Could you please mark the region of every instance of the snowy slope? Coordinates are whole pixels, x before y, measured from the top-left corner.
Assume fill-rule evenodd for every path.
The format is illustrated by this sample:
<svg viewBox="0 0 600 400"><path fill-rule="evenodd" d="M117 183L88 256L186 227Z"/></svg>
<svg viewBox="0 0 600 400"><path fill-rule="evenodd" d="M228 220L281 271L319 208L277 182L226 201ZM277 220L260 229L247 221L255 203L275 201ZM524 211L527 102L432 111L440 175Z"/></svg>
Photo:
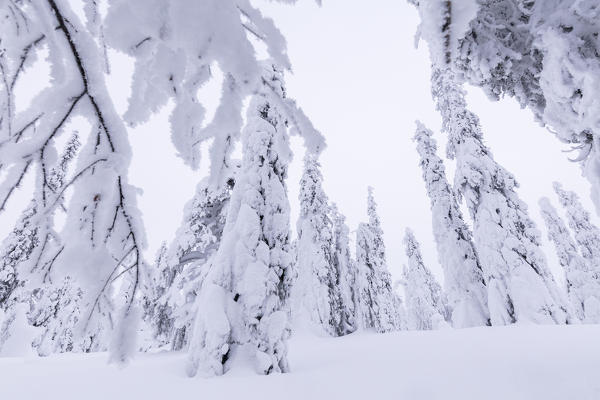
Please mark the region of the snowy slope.
<svg viewBox="0 0 600 400"><path fill-rule="evenodd" d="M125 369L106 364L107 354L83 355L71 354L32 359L0 358L0 386L3 399L176 399L180 398L227 399L413 399L562 399L585 400L600 399L600 326L518 326L420 332L402 332L378 335L366 333L337 338L295 337L290 344L290 360L293 372L287 375L256 376L249 366L231 371L221 378L187 378L184 372L185 354L140 355Z"/></svg>

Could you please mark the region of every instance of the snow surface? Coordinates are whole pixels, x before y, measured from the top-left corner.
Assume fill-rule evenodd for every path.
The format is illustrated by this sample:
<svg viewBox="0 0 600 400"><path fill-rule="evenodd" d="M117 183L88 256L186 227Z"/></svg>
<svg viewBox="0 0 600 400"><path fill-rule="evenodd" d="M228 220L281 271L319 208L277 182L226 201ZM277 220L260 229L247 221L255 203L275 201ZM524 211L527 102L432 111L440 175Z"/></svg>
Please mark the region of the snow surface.
<svg viewBox="0 0 600 400"><path fill-rule="evenodd" d="M223 376L214 378L187 378L184 368L186 355L182 353L140 354L125 369L107 364L107 353L55 355L47 358L0 358L0 384L4 399L120 399L124 398L153 399L201 398L206 399L397 399L512 399L559 399L590 400L600 398L600 345L597 339L600 335L600 325L554 326L521 326L419 332L407 331L386 334L358 333L339 338L321 338L313 336L293 337L290 341L289 356L292 373L267 376L256 375L249 358Z"/></svg>

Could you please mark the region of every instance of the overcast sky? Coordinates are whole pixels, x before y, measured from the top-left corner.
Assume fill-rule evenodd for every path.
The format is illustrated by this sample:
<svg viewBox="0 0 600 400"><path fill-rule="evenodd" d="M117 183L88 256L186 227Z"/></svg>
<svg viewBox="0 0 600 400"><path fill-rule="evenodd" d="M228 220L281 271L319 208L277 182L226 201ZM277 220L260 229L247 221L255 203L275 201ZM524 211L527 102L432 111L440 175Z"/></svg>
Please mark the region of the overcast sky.
<svg viewBox="0 0 600 400"><path fill-rule="evenodd" d="M401 0L324 0L322 8L310 0L300 0L296 6L283 5L264 0L254 0L268 15L273 17L288 40L288 49L294 72L287 77L288 92L299 104L326 138L328 145L321 158L325 190L346 216L352 232L358 223L366 220L366 186L373 185L385 234L390 271L397 277L405 261L402 243L404 229L409 225L422 243L425 260L435 273L441 277L431 230L429 206L414 144L411 140L417 118L433 129L442 155L445 141L439 130L441 122L430 96L428 52L424 44L415 50L414 37L418 22L416 10ZM545 249L552 269L558 272L554 250L547 242L537 205L538 197L546 195L557 205L550 183L555 180L563 182L565 187L579 193L585 206L592 212L588 183L581 175L579 165L568 161L563 151L568 148L535 123L529 111L523 110L511 99L491 103L479 89L469 89L468 106L480 116L486 141L498 161L515 175L521 186L519 193L530 206L530 213L543 231ZM150 261L162 240L170 241L181 221L182 207L191 198L203 172L191 171L177 158L168 134L167 109L146 124L130 131L134 155L130 172L131 183L144 190L138 201L144 216L149 245L146 255ZM289 195L293 211L292 230L297 218L297 200L303 150L302 140L292 140L295 156L289 175ZM131 63L122 58L116 61L118 77L109 82L119 110L124 111L129 92L122 80L131 73ZM16 216L27 200L26 188L9 204L9 211L0 217L0 239L8 233ZM27 85L39 88L47 78L42 72L28 75ZM203 92L208 97L219 91L215 83ZM447 162L449 172L453 170L453 163Z"/></svg>

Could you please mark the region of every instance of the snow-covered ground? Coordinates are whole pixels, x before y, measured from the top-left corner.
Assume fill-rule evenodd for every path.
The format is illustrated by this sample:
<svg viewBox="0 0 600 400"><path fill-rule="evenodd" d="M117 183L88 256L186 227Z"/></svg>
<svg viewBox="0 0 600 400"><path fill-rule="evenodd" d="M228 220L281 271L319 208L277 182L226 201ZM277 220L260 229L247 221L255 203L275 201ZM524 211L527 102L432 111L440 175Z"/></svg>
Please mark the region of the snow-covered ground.
<svg viewBox="0 0 600 400"><path fill-rule="evenodd" d="M82 355L70 354L53 356L48 358L0 358L0 391L2 399L189 399L303 399L410 399L499 399L506 400L527 399L600 400L600 326L519 326L419 332L402 332L379 335L366 333L337 338L295 337L290 344L290 361L294 371L288 375L256 376L249 365L242 363L221 378L189 378L184 374L185 354L141 354L125 368L107 365L107 354Z"/></svg>

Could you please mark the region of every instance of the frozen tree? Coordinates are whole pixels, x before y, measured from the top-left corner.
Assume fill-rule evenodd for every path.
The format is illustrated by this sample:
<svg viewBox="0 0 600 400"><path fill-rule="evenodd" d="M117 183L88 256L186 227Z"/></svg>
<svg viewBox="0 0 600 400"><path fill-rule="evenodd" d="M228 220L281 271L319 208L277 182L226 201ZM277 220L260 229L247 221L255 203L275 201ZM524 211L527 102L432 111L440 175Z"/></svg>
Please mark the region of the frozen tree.
<svg viewBox="0 0 600 400"><path fill-rule="evenodd" d="M287 307L290 288L293 257L290 252L289 204L285 182L291 152L289 147L288 126L292 122L281 105L286 96L281 71L270 63L265 63L262 82L252 98L248 109L247 124L242 135L243 153L241 169L232 193L222 240L201 289L193 336L191 340L188 373L193 376L200 367L209 374L221 375L227 368L227 362L241 346L251 349L258 373L288 372L286 341L290 333Z"/></svg>
<svg viewBox="0 0 600 400"><path fill-rule="evenodd" d="M235 182L235 169L226 175L225 181L218 185L210 185L208 179L203 179L198 185L195 196L185 207L183 221L172 244L168 248L165 243L158 252L154 273L145 288L145 319L150 323L153 337L152 344L161 347L167 346L173 350L179 350L186 347L195 314L194 304L208 270L211 258L216 252L222 236L231 193Z"/></svg>
<svg viewBox="0 0 600 400"><path fill-rule="evenodd" d="M539 202L541 213L546 225L548 233L548 239L554 244L559 262L565 273L567 291L577 317L585 323L600 323L600 275L587 260L581 256L574 241L565 224L547 198L541 198Z"/></svg>
<svg viewBox="0 0 600 400"><path fill-rule="evenodd" d="M472 218L475 243L488 293L488 306L492 325L499 325L517 322L550 323L569 323L570 316L567 310L566 303L552 276L540 247L539 232L527 212L527 207L516 194L517 183L514 177L494 160L490 150L485 146L478 117L467 108L464 92L452 68L452 63L455 58L456 34L461 31L461 20L454 22L452 8L453 1L420 1L418 6L422 21L421 31L428 44L432 61L432 94L442 118L444 132L448 134L447 157L456 160L454 186L460 196L464 198Z"/></svg>
<svg viewBox="0 0 600 400"><path fill-rule="evenodd" d="M429 330L442 328L447 326L446 320L448 316L448 310L440 284L436 280L428 268L424 265L420 250L420 246L411 230L407 228L405 233L404 242L406 254L408 261L408 267L405 266L403 273L405 290L407 321L407 327L411 330Z"/></svg>
<svg viewBox="0 0 600 400"><path fill-rule="evenodd" d="M70 278L66 277L62 282L57 283L33 290L30 300L30 311L28 317L30 324L42 329L42 333L35 339L33 346L37 348L38 354L44 356L56 353L75 351L81 351L75 339L75 328L80 315L79 303L82 296L81 289L75 286Z"/></svg>
<svg viewBox="0 0 600 400"><path fill-rule="evenodd" d="M582 206L576 193L571 191L565 191L559 183L554 182L553 186L559 200L559 202L566 212L568 223L575 235L575 239L583 257L592 269L600 273L600 230L591 222L589 213Z"/></svg>
<svg viewBox="0 0 600 400"><path fill-rule="evenodd" d="M23 213L11 235L4 241L2 257L2 270L9 279L2 284L3 288L0 303L10 316L10 309L20 303L25 303L29 310L27 314L28 323L40 329L42 333L33 344L41 355L47 355L53 352L71 351L73 347L73 329L76 319L72 315L78 311L78 290L67 277L56 282L51 273L55 262L65 247L54 229L54 212L39 210L40 199L35 199ZM74 159L80 144L76 133L67 143L62 154L54 167L48 166L48 173L47 177L48 187L56 193L62 190L65 183L65 178L70 162ZM64 199L58 198L57 203L64 210Z"/></svg>
<svg viewBox="0 0 600 400"><path fill-rule="evenodd" d="M341 336L347 332L348 314L343 302L340 281L340 272L337 267L335 257L335 247L333 231L333 222L330 216L328 198L322 187L322 176L319 163L315 156L307 154L304 163L304 169L300 185L300 213L297 225L298 236L297 243L297 279L294 284L292 296L293 301L292 310L295 319L311 321L326 334L333 336Z"/></svg>
<svg viewBox="0 0 600 400"><path fill-rule="evenodd" d="M575 144L580 153L577 159L583 161L582 166L593 187L593 198L598 207L599 195L598 152L595 144L600 133L600 122L596 116L600 113L600 105L595 99L600 86L600 60L598 56L600 49L600 10L596 0L479 0L460 1L432 0L411 0L420 5L424 37L444 24L439 22L441 13L446 11L449 52L453 53L452 66L469 83L480 87L495 101L506 95L513 97L524 107L529 108L538 121L542 123L563 142Z"/></svg>
<svg viewBox="0 0 600 400"><path fill-rule="evenodd" d="M341 292L343 311L341 318L344 328L344 333L350 333L358 328L357 312L359 305L359 292L357 286L358 273L356 261L352 257L350 249L349 236L349 229L345 222L345 216L338 209L335 203L332 204L331 213L333 221L333 231L334 243L333 260L338 276L338 285Z"/></svg>
<svg viewBox="0 0 600 400"><path fill-rule="evenodd" d="M396 308L397 300L392 287L391 277L387 267L383 234L377 212L372 188L368 189L368 208L369 222L360 224L357 231L356 255L357 259L358 272L359 308L359 314L362 319L361 323L363 328L372 328L381 333L395 330L400 328L399 313Z"/></svg>
<svg viewBox="0 0 600 400"><path fill-rule="evenodd" d="M444 272L444 285L452 315L452 325L457 328L485 325L489 324L489 313L487 305L487 292L479 259L473 243L471 231L465 223L453 190L447 181L443 162L436 154L437 148L432 132L418 121L415 139L421 160L420 164L423 171L423 176L431 204L433 230L438 252L438 258ZM407 241L413 242L411 235L407 231Z"/></svg>

